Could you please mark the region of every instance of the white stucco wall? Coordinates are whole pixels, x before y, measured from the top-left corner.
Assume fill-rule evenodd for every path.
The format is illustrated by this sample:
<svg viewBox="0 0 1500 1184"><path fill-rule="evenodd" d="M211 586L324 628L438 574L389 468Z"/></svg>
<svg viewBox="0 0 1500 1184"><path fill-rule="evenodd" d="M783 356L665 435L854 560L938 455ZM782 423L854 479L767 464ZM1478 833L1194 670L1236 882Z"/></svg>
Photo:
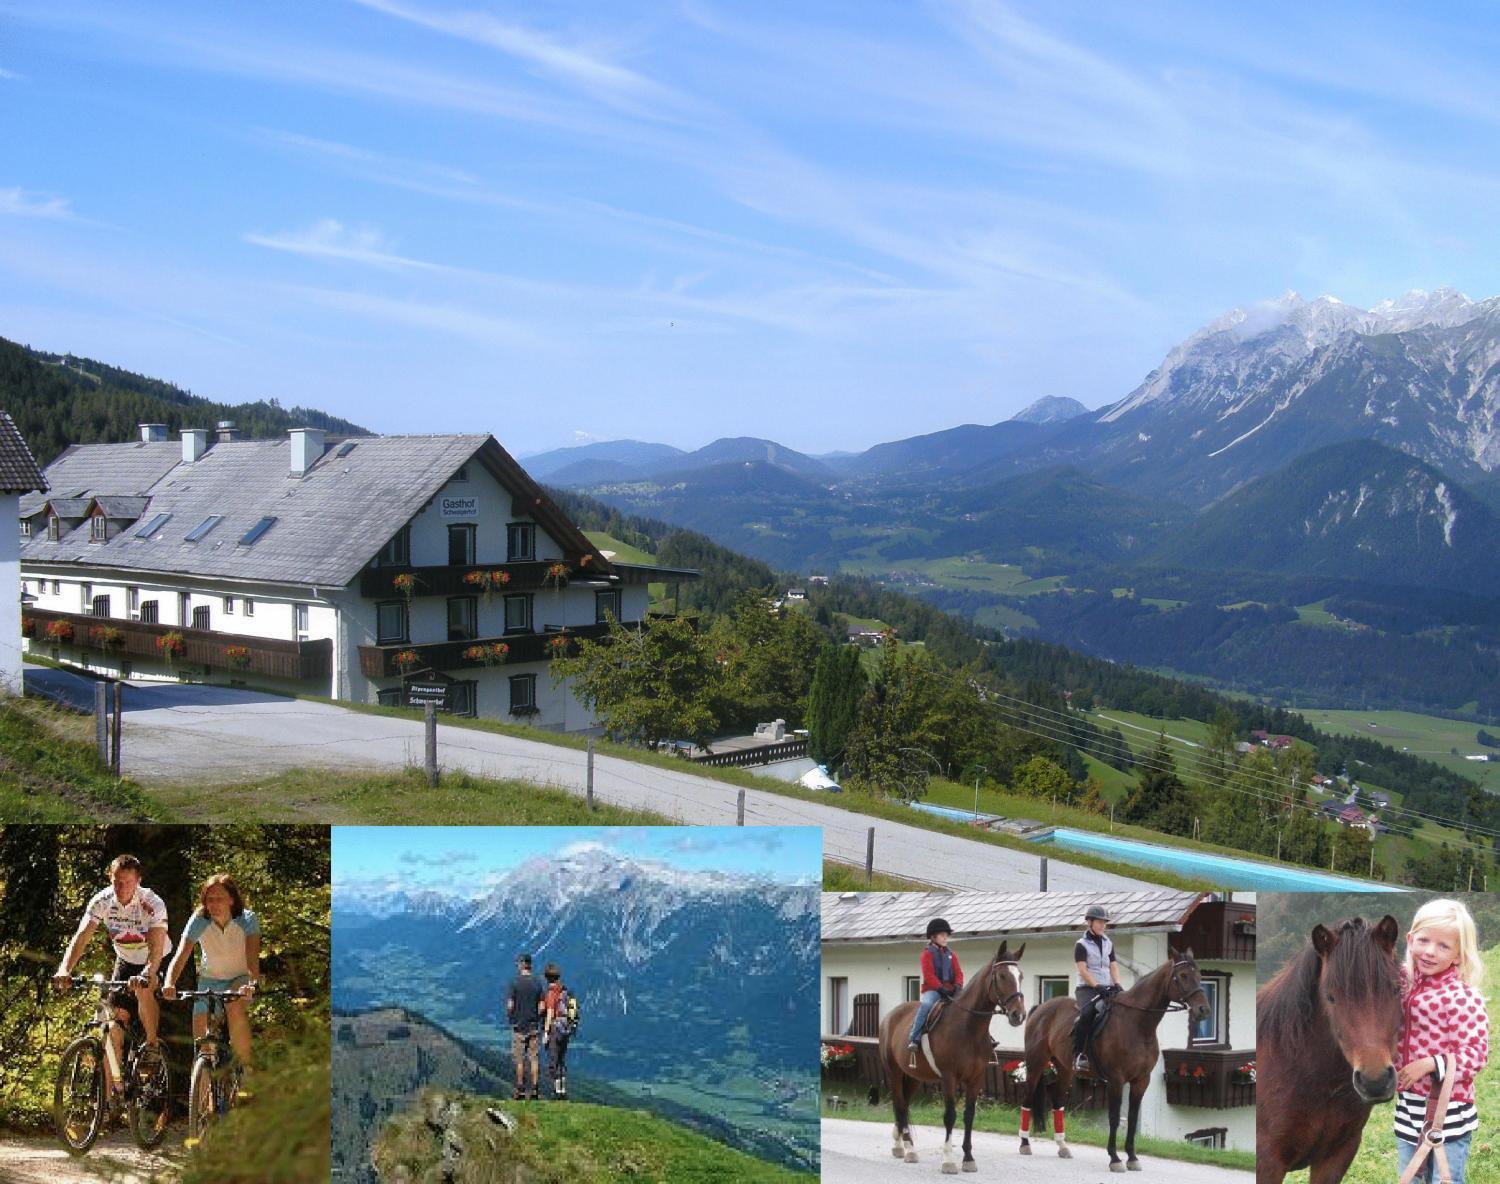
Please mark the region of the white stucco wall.
<svg viewBox="0 0 1500 1184"><path fill-rule="evenodd" d="M7 693L20 693L22 686L22 655L20 590L20 528L18 518L19 497L15 494L0 494L0 513L11 526L0 533L0 687Z"/></svg>

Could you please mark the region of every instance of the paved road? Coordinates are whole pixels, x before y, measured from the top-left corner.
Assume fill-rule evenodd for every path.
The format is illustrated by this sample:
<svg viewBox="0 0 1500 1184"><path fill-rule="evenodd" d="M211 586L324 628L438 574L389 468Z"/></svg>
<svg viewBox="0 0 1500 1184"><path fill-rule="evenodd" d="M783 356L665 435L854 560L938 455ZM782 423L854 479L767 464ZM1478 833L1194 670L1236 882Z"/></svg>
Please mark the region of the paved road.
<svg viewBox="0 0 1500 1184"><path fill-rule="evenodd" d="M7 1184L99 1184L102 1180L115 1184L167 1184L178 1179L177 1162L180 1158L180 1149L163 1154L142 1152L123 1130L114 1130L102 1136L86 1156L74 1160L54 1138L9 1135L0 1131L0 1180ZM167 1141L181 1132L175 1128Z"/></svg>
<svg viewBox="0 0 1500 1184"><path fill-rule="evenodd" d="M125 689L122 753L123 772L137 781L231 782L286 769L307 767L396 769L423 764L424 743L422 722L235 689L174 684L132 683ZM875 826L875 865L878 871L943 887L999 891L1037 891L1041 857L767 792L750 791L746 795L746 822L754 825L822 825L827 858L863 867L869 826ZM735 824L738 787L685 772L666 771L601 754L595 763L595 794L601 801L650 811L691 825ZM585 753L550 744L464 728L439 725L440 766L489 777L522 779L583 793L586 781ZM1148 883L1052 859L1048 862L1050 891L1134 890L1153 887ZM26 688L93 709L93 683L72 673L48 668L28 668Z"/></svg>
<svg viewBox="0 0 1500 1184"><path fill-rule="evenodd" d="M960 1173L955 1180L1045 1181L1049 1184L1108 1184L1113 1181L1146 1184L1251 1184L1255 1174L1143 1156L1141 1173L1111 1174L1105 1149L1073 1144L1074 1159L1059 1160L1051 1143L1035 1144L1032 1157L1020 1156L1017 1136L977 1132L973 1144L977 1173ZM909 1184L942 1178L940 1149L944 1138L942 1127L913 1127L913 1136L921 1161L911 1165L892 1157L890 1124L825 1118L821 1122L822 1138L821 1180L826 1184ZM955 1147L961 1142L961 1129L955 1132Z"/></svg>

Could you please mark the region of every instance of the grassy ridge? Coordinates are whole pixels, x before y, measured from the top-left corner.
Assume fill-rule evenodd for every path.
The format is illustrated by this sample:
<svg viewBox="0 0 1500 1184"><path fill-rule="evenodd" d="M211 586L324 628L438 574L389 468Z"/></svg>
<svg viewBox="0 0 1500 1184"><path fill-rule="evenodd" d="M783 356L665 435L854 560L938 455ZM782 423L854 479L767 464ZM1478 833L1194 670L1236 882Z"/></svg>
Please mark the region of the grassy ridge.
<svg viewBox="0 0 1500 1184"><path fill-rule="evenodd" d="M756 1159L641 1111L580 1103L519 1103L459 1095L443 1099L456 1102L461 1113L447 1125L464 1149L450 1178L456 1184L601 1184L622 1180L693 1182L743 1181L747 1184L802 1184L816 1179L816 1173L798 1173ZM396 1179L398 1170L404 1168L413 1184L442 1180L443 1141L419 1107L388 1122L374 1150L373 1161L383 1179ZM515 1119L515 1131L508 1132L484 1114L491 1105Z"/></svg>

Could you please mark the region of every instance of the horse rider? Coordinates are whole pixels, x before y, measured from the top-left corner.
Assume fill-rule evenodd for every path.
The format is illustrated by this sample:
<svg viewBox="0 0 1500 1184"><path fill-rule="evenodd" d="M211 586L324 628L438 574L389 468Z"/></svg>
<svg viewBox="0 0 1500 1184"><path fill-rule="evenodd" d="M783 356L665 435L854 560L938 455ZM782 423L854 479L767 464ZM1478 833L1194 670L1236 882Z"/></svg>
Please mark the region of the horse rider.
<svg viewBox="0 0 1500 1184"><path fill-rule="evenodd" d="M941 917L930 920L926 930L928 942L921 955L921 986L918 1007L909 1032L908 1049L909 1068L915 1068L921 1033L931 1009L940 1000L953 998L963 986L964 978L956 953L947 948L953 930Z"/></svg>
<svg viewBox="0 0 1500 1184"><path fill-rule="evenodd" d="M1123 991L1113 944L1106 931L1111 919L1105 906L1094 904L1086 910L1086 931L1074 946L1074 958L1081 982L1075 991L1075 1000L1079 1009L1079 1018L1074 1030L1075 1072L1090 1072L1090 1067L1086 1050L1096 1016L1096 1002Z"/></svg>

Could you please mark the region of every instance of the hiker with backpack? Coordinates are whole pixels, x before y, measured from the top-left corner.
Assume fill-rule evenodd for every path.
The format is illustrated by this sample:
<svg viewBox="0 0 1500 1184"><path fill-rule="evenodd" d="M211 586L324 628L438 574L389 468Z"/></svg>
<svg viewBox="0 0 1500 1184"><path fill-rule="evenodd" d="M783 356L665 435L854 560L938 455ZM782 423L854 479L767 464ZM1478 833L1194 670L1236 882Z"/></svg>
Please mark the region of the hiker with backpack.
<svg viewBox="0 0 1500 1184"><path fill-rule="evenodd" d="M908 1060L911 1067L915 1068L921 1033L932 1008L940 999L952 999L963 986L964 978L956 953L947 948L951 935L951 927L943 918L934 918L928 924L926 934L929 943L920 956L921 986L918 1007L909 1032Z"/></svg>
<svg viewBox="0 0 1500 1184"><path fill-rule="evenodd" d="M538 1056L543 998L543 985L532 975L532 958L528 952L517 958L518 973L510 984L506 999L506 1017L512 1028L512 1048L516 1074L514 1100L538 1100L540 1096ZM530 1068L530 1088L528 1093L526 1071L528 1063Z"/></svg>
<svg viewBox="0 0 1500 1184"><path fill-rule="evenodd" d="M552 1082L554 1099L567 1101L567 1079L566 1056L569 1043L577 1029L579 1010L577 998L562 981L561 968L555 963L549 963L544 970L544 977L547 983L542 1002L543 1028L543 1042L546 1048L549 1073Z"/></svg>

